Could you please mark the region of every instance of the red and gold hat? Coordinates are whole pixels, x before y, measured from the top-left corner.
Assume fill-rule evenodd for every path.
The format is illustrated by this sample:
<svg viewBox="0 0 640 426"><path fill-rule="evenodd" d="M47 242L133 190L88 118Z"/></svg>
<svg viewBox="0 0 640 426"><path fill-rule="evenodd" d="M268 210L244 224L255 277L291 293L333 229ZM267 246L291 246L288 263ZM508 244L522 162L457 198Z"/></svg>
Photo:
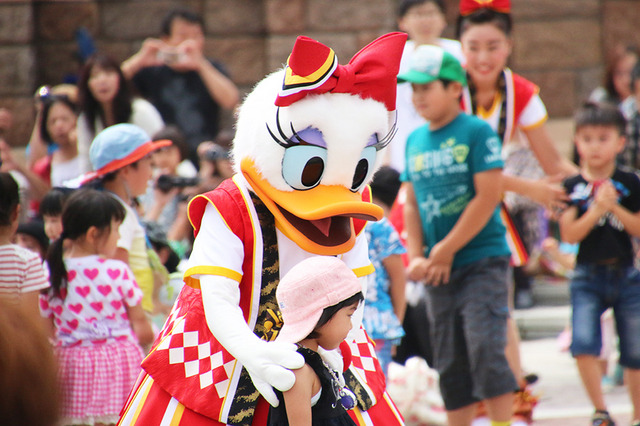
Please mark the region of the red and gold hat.
<svg viewBox="0 0 640 426"><path fill-rule="evenodd" d="M461 16L465 16L469 15L477 10L482 9L489 9L497 12L504 13L510 13L511 8L511 4L510 0L460 0L459 9Z"/></svg>
<svg viewBox="0 0 640 426"><path fill-rule="evenodd" d="M288 106L310 94L333 93L347 93L357 95L365 99L371 98L384 104L389 111L395 110L396 92L396 78L404 45L407 37L405 33L394 32L381 36L359 51L347 65L339 65L334 51L316 40L303 36L298 37L288 61L282 88L275 102L276 106Z"/></svg>

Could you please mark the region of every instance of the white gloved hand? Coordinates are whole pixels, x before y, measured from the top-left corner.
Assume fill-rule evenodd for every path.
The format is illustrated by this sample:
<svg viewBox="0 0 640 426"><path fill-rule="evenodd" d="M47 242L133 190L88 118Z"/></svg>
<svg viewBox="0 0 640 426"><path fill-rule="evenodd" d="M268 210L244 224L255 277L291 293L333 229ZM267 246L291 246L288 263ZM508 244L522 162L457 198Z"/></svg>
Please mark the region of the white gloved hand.
<svg viewBox="0 0 640 426"><path fill-rule="evenodd" d="M223 347L241 363L247 370L256 388L260 393L272 406L276 407L280 404L272 386L283 392L292 388L295 382L295 376L291 369L301 368L305 362L301 354L297 353L295 344L263 341L254 334L245 321L239 305L240 294L237 282L228 278L209 275L200 275L200 281L205 315L208 327Z"/></svg>

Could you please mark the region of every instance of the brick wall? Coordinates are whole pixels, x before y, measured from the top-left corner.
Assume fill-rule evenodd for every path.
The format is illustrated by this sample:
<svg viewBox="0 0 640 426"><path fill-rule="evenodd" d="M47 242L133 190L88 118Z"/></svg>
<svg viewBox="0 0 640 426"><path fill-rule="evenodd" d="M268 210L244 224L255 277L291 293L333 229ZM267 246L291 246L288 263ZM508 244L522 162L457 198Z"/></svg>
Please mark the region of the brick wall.
<svg viewBox="0 0 640 426"><path fill-rule="evenodd" d="M1 0L0 7L0 104L14 110L16 125L7 138L14 145L26 144L33 122L32 94L39 85L60 83L64 77L77 71L74 34L77 27L85 26L93 36L99 48L122 60L135 53L145 38L158 35L160 20L167 10L177 5L187 6L201 13L205 20L207 56L218 58L226 64L235 82L245 92L265 75L283 65L297 34L312 36L335 49L341 62L345 62L360 48L378 35L395 29L395 12L397 0L42 0ZM635 31L635 25L640 19L640 0L512 0L515 25L512 68L540 85L542 96L552 117L567 117L585 96L600 83L606 50L619 41L640 41L640 32ZM455 20L457 0L447 0L449 23ZM448 28L445 35L453 35L453 28Z"/></svg>

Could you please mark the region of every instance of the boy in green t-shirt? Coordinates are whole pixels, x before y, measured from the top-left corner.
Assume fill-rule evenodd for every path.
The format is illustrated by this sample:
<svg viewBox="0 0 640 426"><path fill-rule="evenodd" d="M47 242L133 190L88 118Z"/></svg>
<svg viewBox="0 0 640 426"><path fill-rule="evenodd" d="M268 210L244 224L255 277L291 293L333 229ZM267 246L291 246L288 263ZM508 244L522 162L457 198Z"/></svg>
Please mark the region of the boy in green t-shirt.
<svg viewBox="0 0 640 426"><path fill-rule="evenodd" d="M440 375L440 386L450 424L470 425L476 413L475 402L484 401L493 426L509 425L512 413L513 393L517 385L504 354L508 311L507 280L509 253L498 205L502 196L502 162L500 140L487 123L461 112L459 101L466 78L460 63L451 55L438 47L425 45L417 48L412 58L409 70L398 77L399 82L412 82L414 107L429 123L414 131L407 139L405 171L402 176L407 196L404 213L405 225L408 236L409 278L428 285L428 309L434 349L434 364Z"/></svg>

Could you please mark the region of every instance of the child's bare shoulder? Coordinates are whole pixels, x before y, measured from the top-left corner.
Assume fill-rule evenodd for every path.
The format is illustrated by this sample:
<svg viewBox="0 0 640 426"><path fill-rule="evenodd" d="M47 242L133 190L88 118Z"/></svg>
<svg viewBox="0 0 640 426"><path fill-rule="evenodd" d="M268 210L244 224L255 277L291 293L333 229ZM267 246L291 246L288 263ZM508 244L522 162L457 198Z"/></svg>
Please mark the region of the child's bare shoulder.
<svg viewBox="0 0 640 426"><path fill-rule="evenodd" d="M296 384L299 380L304 381L312 382L317 376L313 369L310 365L305 363L302 367L298 369L292 370L296 377Z"/></svg>

